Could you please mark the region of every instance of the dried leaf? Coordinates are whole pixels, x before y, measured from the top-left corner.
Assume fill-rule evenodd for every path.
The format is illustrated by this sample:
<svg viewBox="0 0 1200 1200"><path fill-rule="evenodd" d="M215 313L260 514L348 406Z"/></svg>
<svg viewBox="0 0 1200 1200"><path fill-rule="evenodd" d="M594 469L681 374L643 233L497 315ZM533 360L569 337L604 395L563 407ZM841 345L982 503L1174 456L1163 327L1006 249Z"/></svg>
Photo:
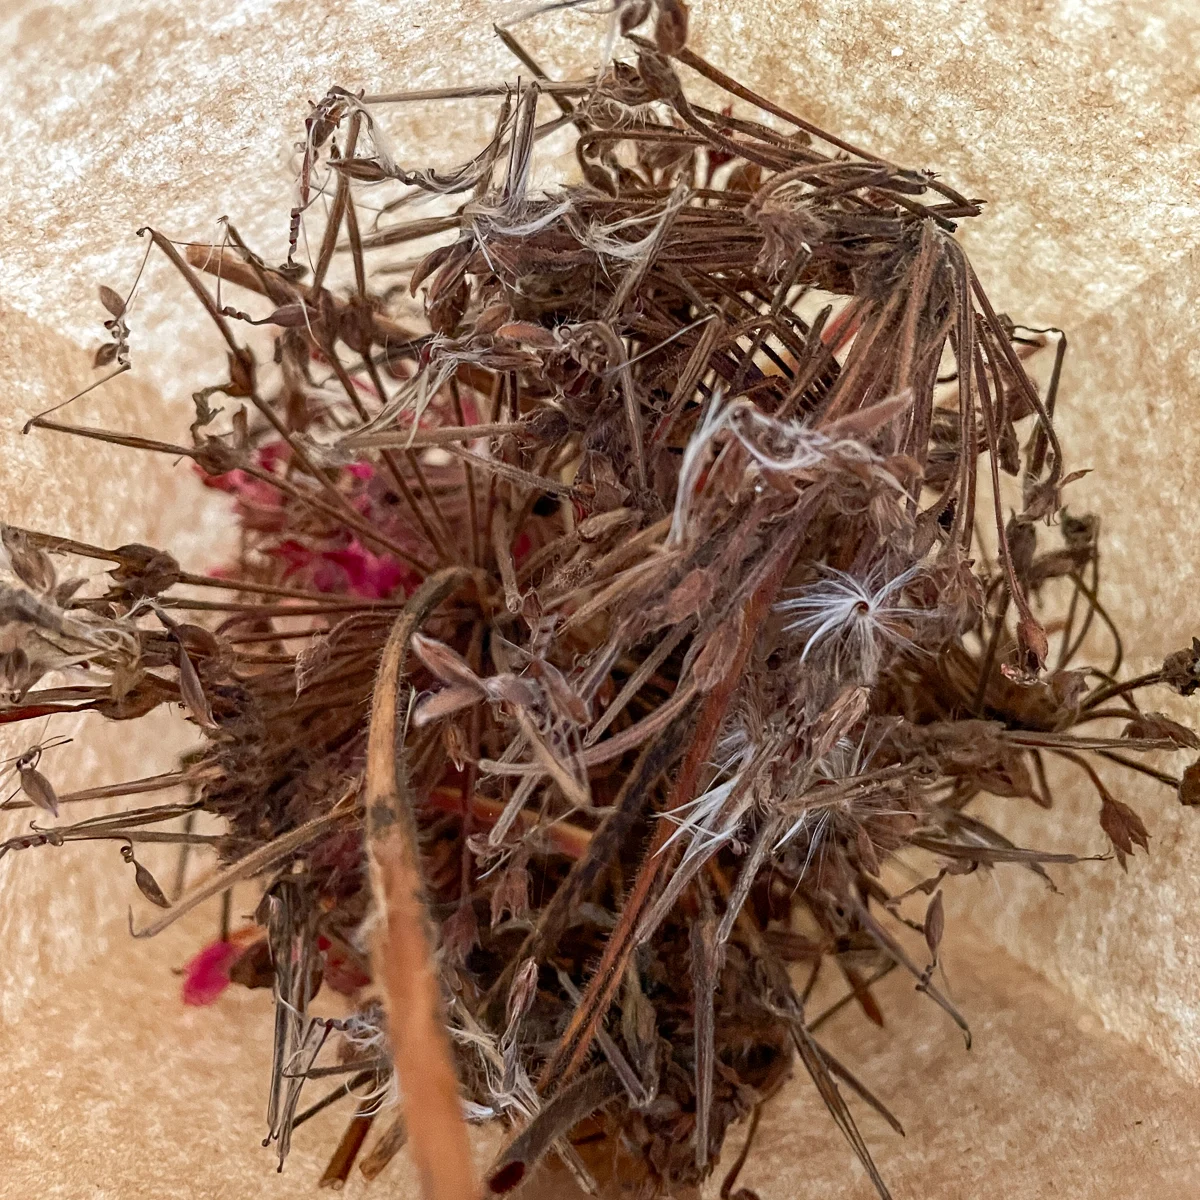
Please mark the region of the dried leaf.
<svg viewBox="0 0 1200 1200"><path fill-rule="evenodd" d="M125 300L117 291L105 285L99 285L98 292L100 301L113 318L121 318L125 311Z"/></svg>

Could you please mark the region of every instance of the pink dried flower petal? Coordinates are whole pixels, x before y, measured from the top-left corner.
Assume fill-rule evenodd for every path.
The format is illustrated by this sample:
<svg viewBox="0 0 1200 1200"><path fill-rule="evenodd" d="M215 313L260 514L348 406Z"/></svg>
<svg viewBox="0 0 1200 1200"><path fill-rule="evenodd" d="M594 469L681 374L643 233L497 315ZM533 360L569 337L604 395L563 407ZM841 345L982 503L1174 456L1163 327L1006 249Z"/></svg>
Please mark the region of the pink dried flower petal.
<svg viewBox="0 0 1200 1200"><path fill-rule="evenodd" d="M237 492L239 503L248 506L255 506L263 508L278 508L282 506L283 500L282 493L266 481L248 478Z"/></svg>
<svg viewBox="0 0 1200 1200"><path fill-rule="evenodd" d="M312 550L295 539L286 539L276 545L265 550L267 554L281 559L285 562L284 579L289 578L297 572L311 566L316 556Z"/></svg>
<svg viewBox="0 0 1200 1200"><path fill-rule="evenodd" d="M273 509L281 508L283 501L282 493L268 482L252 478L244 470L236 469L217 475L208 475L201 472L201 481L204 486L234 495L243 506L247 505Z"/></svg>
<svg viewBox="0 0 1200 1200"><path fill-rule="evenodd" d="M204 1006L213 1003L230 983L230 970L242 951L238 946L226 941L217 941L206 946L193 957L185 967L182 988L182 998L185 1005Z"/></svg>
<svg viewBox="0 0 1200 1200"><path fill-rule="evenodd" d="M206 474L198 468L202 484L206 487L227 492L233 494L238 494L248 478L243 470L237 469L221 474L213 475Z"/></svg>
<svg viewBox="0 0 1200 1200"><path fill-rule="evenodd" d="M291 454L291 449L286 442L281 440L263 446L258 449L256 456L260 467L267 471L274 471L277 466L286 464L290 460Z"/></svg>
<svg viewBox="0 0 1200 1200"><path fill-rule="evenodd" d="M404 568L394 561L373 553L355 539L345 550L325 551L322 556L326 561L337 565L345 572L351 592L356 595L373 599L384 599L400 586L406 574Z"/></svg>

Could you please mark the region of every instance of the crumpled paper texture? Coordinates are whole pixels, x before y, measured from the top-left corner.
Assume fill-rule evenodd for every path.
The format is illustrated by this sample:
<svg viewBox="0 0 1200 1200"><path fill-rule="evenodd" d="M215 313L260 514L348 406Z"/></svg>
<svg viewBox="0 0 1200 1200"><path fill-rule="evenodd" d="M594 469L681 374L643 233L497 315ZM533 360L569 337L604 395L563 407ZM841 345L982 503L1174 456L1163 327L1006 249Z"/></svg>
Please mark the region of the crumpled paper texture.
<svg viewBox="0 0 1200 1200"><path fill-rule="evenodd" d="M1200 10L1187 0L696 0L692 44L728 71L799 113L990 201L963 236L996 303L1019 319L1066 327L1071 341L1059 421L1073 466L1095 469L1069 492L1070 506L1102 516L1107 605L1127 632L1127 671L1148 669L1199 631L1197 345ZM143 251L132 231L149 221L177 237L211 241L225 213L267 258L283 259L292 186L290 154L308 108L333 83L379 91L518 75L489 25L529 11L521 0L209 0L195 7L164 0L8 0L0 19L0 110L8 151L0 160L0 296L4 518L106 544L135 540L170 546L195 568L220 555L222 500L198 488L186 466L18 430L27 416L90 382L89 353L102 336L95 284L128 285ZM863 1123L898 1196L967 1196L996 1185L1008 1196L1194 1196L1195 1102L1180 1080L1200 1081L1200 818L1151 781L1108 773L1109 783L1144 815L1153 843L1123 877L1112 861L1055 871L1060 896L1015 867L960 881L952 915L971 919L977 941L960 936L946 960L957 999L977 1026L977 1048L965 1057L955 1033L895 978L882 991L894 1019L885 1035L848 1022L834 1044L910 1125L903 1143ZM266 1020L262 993L229 994L210 1010L182 1011L171 972L207 932L132 945L122 929L131 882L114 852L72 846L13 856L0 867L0 1051L20 1102L5 1107L7 1187L57 1196L284 1194L312 1187L321 1154L304 1137L282 1181L257 1143ZM75 418L148 433L186 426L190 391L214 373L218 347L178 281L153 260L133 317L135 373L77 403ZM747 1180L765 1196L869 1194L802 1080L774 1106ZM165 768L189 734L169 718L149 728L55 727L80 739L47 764L62 788ZM1064 772L1053 814L995 801L994 818L1015 839L1051 849L1105 850L1094 797ZM452 161L473 146L491 118L485 104L465 109L424 105L388 118L393 154L403 162ZM565 74L602 52L607 18L578 12L528 19L516 31L552 71ZM1165 699L1163 710L1187 720L1196 706ZM400 1162L391 1186L410 1194Z"/></svg>

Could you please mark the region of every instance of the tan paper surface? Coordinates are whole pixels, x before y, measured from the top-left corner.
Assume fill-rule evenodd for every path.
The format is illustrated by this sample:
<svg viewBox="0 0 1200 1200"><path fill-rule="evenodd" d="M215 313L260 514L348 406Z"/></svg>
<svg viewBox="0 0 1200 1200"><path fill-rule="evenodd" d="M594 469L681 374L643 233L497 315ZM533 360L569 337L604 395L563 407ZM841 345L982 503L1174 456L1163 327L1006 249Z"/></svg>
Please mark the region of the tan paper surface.
<svg viewBox="0 0 1200 1200"><path fill-rule="evenodd" d="M1128 630L1128 671L1141 671L1200 631L1200 503L1192 479L1200 450L1197 222L1200 13L1189 0L971 0L700 0L693 7L694 45L736 75L801 113L991 201L966 240L996 303L1018 317L1064 325L1073 339L1059 421L1074 465L1095 467L1070 500L1104 519L1108 607ZM203 565L220 533L219 504L179 466L18 431L26 416L90 381L89 352L101 335L95 284L128 285L143 251L132 230L149 220L177 236L209 241L224 213L270 258L283 258L290 202L288 154L310 102L335 83L379 90L517 75L488 23L526 7L496 0L209 0L201 7L159 0L9 0L0 17L0 113L8 150L0 160L0 276L3 517L101 542L167 543L191 565ZM934 1013L911 1014L898 983L885 994L898 1008L890 1035L846 1035L846 1059L910 1121L906 1143L875 1142L899 1196L973 1196L989 1181L1007 1195L1194 1195L1195 1103L1174 1077L1200 1082L1200 820L1160 787L1108 776L1152 832L1152 857L1057 871L1061 897L1015 869L963 881L956 904L982 933L1056 984L1061 1001L1013 961L958 945L947 969L981 1036L969 1061ZM121 930L131 882L116 853L69 847L14 856L0 866L0 1061L13 1064L4 1128L15 1140L3 1188L62 1196L235 1195L310 1189L319 1157L304 1138L282 1182L258 1147L264 1024L261 993L226 998L213 1011L180 1012L169 972L201 937L130 946ZM134 318L135 376L79 403L76 416L142 432L180 432L217 347L177 282L155 265ZM750 1180L767 1196L837 1195L847 1154L802 1083L777 1105L765 1132L779 1152L759 1159ZM62 786L162 768L186 734L158 727L98 731L49 760ZM997 821L1015 837L1043 847L1104 850L1093 798L1066 777L1053 815L996 802ZM482 130L488 113L425 106L391 125L395 154L407 162L452 161ZM519 34L555 70L590 60L604 37L604 18L575 13L528 21ZM1196 715L1196 705L1162 703L1174 716ZM907 1107L907 1076L927 1087Z"/></svg>

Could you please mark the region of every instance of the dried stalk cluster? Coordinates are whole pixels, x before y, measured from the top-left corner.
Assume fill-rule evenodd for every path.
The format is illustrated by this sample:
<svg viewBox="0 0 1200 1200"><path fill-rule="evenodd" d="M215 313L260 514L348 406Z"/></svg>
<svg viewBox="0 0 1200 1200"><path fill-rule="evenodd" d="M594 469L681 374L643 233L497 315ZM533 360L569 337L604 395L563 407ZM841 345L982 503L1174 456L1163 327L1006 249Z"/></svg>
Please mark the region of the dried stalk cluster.
<svg viewBox="0 0 1200 1200"><path fill-rule="evenodd" d="M630 56L577 83L550 83L529 59L524 84L375 98L334 90L309 118L291 246L319 194L328 217L311 269L266 266L230 226L224 247L185 247L148 232L192 288L228 349L229 378L198 392L190 440L164 443L40 417L32 425L191 459L209 484L235 497L242 552L214 577L185 574L169 553L137 545L108 550L22 529L5 533L4 722L89 710L120 721L180 703L206 740L177 773L58 797L32 752L18 763L27 802L54 811L61 802L187 786L191 800L32 829L2 850L81 839L118 840L146 898L167 909L143 937L244 879L262 884L254 922L217 943L235 981L273 988L277 1015L269 1126L282 1165L295 1126L341 1096L358 1105L325 1182L344 1180L396 1075L405 1102L362 1164L375 1175L408 1137L429 1198L476 1194L463 1119L505 1121L515 1136L485 1178L491 1194L513 1190L548 1153L591 1190L618 1182L641 1197L681 1193L707 1176L732 1124L756 1110L800 1060L882 1196L887 1196L844 1094L899 1122L818 1040L806 1003L820 972L841 974L849 1001L880 1022L872 984L897 965L967 1034L936 980L944 879L1005 863L1037 871L1076 857L1018 848L967 810L982 792L1050 807L1046 760L1067 760L1095 785L1102 827L1122 863L1148 832L1094 770L1097 758L1142 771L1197 799L1196 767L1178 779L1129 755L1200 745L1192 731L1138 707L1134 695L1154 683L1188 694L1200 684L1200 643L1149 675L1119 683L1119 664L1078 665L1088 631L1111 624L1098 599L1097 522L1063 511L1064 463L1051 421L1065 341L997 316L952 231L979 208L928 173L900 168L822 131L737 84L684 46L682 5L660 3L654 41L638 38L625 5ZM384 102L483 95L499 98L493 138L456 171L406 170L391 159L377 121ZM144 841L213 845L223 868L172 903L133 854ZM540 141L573 129L580 182L547 192L530 187ZM52 554L111 562L106 591L59 582ZM114 340L97 362L127 366L126 301L104 288ZM1044 398L1022 362L1049 343L1059 350ZM322 987L350 997L347 1019L315 1018L309 1006ZM260 361L238 335L242 322L270 328L274 357ZM697 74L738 108L707 108L684 87ZM397 196L361 231L375 184ZM218 300L203 274L242 296L247 312ZM223 819L221 835L194 832L197 810ZM353 265L351 286L328 285L336 262ZM307 1081L334 1089L302 1110ZM423 320L408 313L404 294L423 296ZM409 214L431 196L436 215Z"/></svg>

